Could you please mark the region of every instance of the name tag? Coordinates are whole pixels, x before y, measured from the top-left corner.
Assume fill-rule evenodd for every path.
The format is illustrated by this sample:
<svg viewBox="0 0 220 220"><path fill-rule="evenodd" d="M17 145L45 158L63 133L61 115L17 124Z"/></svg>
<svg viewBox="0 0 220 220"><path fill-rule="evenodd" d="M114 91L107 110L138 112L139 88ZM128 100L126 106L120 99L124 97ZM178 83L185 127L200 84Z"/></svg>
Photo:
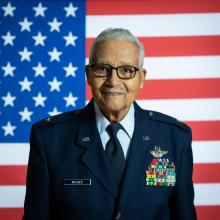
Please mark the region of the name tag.
<svg viewBox="0 0 220 220"><path fill-rule="evenodd" d="M91 185L91 179L64 179L64 185L74 185L78 186L83 185Z"/></svg>

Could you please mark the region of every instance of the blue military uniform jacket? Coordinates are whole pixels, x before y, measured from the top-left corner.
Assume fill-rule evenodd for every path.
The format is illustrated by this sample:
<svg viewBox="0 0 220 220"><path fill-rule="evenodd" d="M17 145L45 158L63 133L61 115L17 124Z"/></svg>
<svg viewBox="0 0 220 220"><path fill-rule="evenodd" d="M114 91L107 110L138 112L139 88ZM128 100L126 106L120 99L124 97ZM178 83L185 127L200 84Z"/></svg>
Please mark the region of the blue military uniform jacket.
<svg viewBox="0 0 220 220"><path fill-rule="evenodd" d="M135 102L135 127L129 151L124 175L120 190L116 185L102 145L96 125L93 99L84 109L65 113L39 122L33 125L30 140L30 152L27 177L27 187L23 220L109 220L113 219L132 220L192 220L197 219L193 202L194 194L192 179L192 166L191 131L189 127L173 118L157 112L143 110ZM155 157L156 148L164 152L159 157ZM166 178L169 173L171 180L170 186ZM166 169L160 170L161 167Z"/></svg>

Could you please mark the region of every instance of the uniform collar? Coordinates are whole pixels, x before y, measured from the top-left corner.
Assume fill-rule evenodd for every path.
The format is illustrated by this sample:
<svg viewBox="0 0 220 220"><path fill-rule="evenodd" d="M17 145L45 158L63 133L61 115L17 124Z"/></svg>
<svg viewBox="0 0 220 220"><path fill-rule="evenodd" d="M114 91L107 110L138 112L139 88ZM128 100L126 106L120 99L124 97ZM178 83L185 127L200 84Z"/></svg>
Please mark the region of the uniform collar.
<svg viewBox="0 0 220 220"><path fill-rule="evenodd" d="M126 132L129 137L132 138L134 130L135 120L134 114L135 112L134 105L132 104L127 114L126 115L119 123L122 125ZM98 130L100 135L102 135L103 132L106 132L106 128L110 123L108 119L103 115L100 109L94 100L94 106L96 117L96 122Z"/></svg>

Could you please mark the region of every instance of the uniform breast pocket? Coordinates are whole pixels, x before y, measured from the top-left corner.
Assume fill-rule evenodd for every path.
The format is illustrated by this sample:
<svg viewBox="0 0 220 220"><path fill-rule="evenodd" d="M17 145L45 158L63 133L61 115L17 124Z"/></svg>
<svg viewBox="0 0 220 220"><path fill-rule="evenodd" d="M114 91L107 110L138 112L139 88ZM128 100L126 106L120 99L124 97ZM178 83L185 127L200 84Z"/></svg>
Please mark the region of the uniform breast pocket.
<svg viewBox="0 0 220 220"><path fill-rule="evenodd" d="M60 185L57 191L58 195L64 200L75 201L80 197L86 199L88 195L94 191L94 182L92 179L88 178L64 178L63 181L62 185Z"/></svg>
<svg viewBox="0 0 220 220"><path fill-rule="evenodd" d="M155 196L160 195L158 196L165 195L170 195L174 189L176 187L160 186L145 186L145 192L149 194L150 195Z"/></svg>
<svg viewBox="0 0 220 220"><path fill-rule="evenodd" d="M61 190L64 194L69 194L67 195L72 196L76 194L80 193L81 195L90 191L94 189L93 183L92 179L88 178L71 178L67 179L64 179L63 182L63 187L62 185Z"/></svg>

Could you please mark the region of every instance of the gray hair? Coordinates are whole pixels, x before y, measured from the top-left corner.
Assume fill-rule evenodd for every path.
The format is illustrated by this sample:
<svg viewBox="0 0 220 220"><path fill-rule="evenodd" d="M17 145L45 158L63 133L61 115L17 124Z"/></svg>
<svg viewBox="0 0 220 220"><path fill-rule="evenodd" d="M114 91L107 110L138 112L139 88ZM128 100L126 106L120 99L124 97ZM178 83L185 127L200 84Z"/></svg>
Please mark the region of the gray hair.
<svg viewBox="0 0 220 220"><path fill-rule="evenodd" d="M89 63L92 64L92 63L94 56L96 46L101 42L105 41L106 40L116 39L117 40L127 40L133 42L137 47L139 51L139 63L140 67L143 67L144 59L144 50L143 46L140 42L138 38L133 35L129 30L121 28L108 28L100 33L93 42L90 49Z"/></svg>

